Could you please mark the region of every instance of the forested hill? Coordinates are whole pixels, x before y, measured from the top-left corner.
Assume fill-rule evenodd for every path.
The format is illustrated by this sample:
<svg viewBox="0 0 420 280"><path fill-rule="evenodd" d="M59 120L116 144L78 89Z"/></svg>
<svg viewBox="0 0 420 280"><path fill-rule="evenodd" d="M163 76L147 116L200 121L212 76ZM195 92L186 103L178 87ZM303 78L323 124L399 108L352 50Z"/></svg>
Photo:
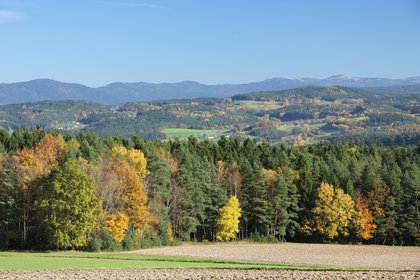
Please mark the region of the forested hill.
<svg viewBox="0 0 420 280"><path fill-rule="evenodd" d="M290 89L279 91L269 91L255 92L235 95L231 97L234 100L260 100L258 101L267 100L278 101L293 98L307 98L328 100L345 99L370 98L368 99L378 98L378 94L369 91L365 89L344 87L336 86L316 87L312 86L308 86L302 88Z"/></svg>
<svg viewBox="0 0 420 280"><path fill-rule="evenodd" d="M240 95L225 99L211 98L167 100L148 102L134 102L111 106L87 101L46 101L31 103L0 105L0 127L7 130L40 128L44 130L56 130L69 133L92 132L103 135L127 135L138 134L147 139L172 139L177 137L184 138L194 134L201 139L219 139L223 136L238 138L244 140L249 137L256 142L264 141L271 144L302 145L316 143L320 141L333 138L342 143L344 139L336 137L352 138L356 134L361 142L372 143L373 138L377 144L415 144L420 138L420 94L398 94L372 93L363 89L332 87L307 87L282 91L262 92Z"/></svg>
<svg viewBox="0 0 420 280"><path fill-rule="evenodd" d="M226 84L208 85L192 81L187 81L176 83L162 83L156 84L143 82L127 83L118 82L96 88L74 83L66 83L48 79L39 79L26 82L11 83L7 84L6 83L0 84L0 104L8 104L30 102L34 102L46 100L87 100L110 105L114 105L129 102L141 102L157 100L208 97L226 98L238 94L261 91L275 91L302 87L307 86L335 86L358 87L375 87L377 92L393 93L400 91L399 86L409 86L401 90L405 93L412 93L415 88L409 87L420 84L420 77L415 77L403 79L368 78L352 77L341 75L335 75L324 79L302 78L297 79L275 78L257 82L238 84ZM396 86L395 88L386 88L381 91L381 87L389 87Z"/></svg>
<svg viewBox="0 0 420 280"><path fill-rule="evenodd" d="M366 88L364 89L370 92L381 93L385 93L404 94L419 94L420 92L420 87L419 83L414 85L399 86L381 87L372 87Z"/></svg>
<svg viewBox="0 0 420 280"><path fill-rule="evenodd" d="M420 146L392 147L360 147L325 143L297 148L254 143L249 139L244 142L223 137L217 143L192 137L187 140L161 141L144 141L139 137L100 137L92 133L72 135L48 134L40 130L7 132L2 130L0 134L0 249L70 249L109 250L128 249L173 243L174 239L204 241L243 239L262 241L330 242L405 245L419 245Z"/></svg>

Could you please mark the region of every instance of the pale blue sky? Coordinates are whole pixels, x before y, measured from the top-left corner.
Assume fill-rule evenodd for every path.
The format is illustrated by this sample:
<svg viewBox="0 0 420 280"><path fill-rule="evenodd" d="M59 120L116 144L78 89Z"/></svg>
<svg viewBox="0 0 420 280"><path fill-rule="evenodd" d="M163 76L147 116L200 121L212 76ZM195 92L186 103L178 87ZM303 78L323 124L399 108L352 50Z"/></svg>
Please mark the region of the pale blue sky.
<svg viewBox="0 0 420 280"><path fill-rule="evenodd" d="M412 0L210 0L30 0L0 0L0 82L12 82L29 80L37 78L50 78L62 81L83 83L92 86L98 86L117 81L175 82L185 80L193 80L205 83L238 83L256 81L274 77L309 77L322 78L336 74L359 76L398 78L420 75L420 0Z"/></svg>

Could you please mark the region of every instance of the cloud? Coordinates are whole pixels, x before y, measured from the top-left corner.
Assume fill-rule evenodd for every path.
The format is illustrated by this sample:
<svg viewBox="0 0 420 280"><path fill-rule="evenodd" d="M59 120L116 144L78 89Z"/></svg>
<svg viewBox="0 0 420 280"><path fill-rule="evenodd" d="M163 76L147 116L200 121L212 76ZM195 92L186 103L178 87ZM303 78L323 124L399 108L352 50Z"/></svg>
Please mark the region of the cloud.
<svg viewBox="0 0 420 280"><path fill-rule="evenodd" d="M21 14L16 12L4 10L0 10L0 24L3 24L14 21L18 20L23 17L22 16Z"/></svg>

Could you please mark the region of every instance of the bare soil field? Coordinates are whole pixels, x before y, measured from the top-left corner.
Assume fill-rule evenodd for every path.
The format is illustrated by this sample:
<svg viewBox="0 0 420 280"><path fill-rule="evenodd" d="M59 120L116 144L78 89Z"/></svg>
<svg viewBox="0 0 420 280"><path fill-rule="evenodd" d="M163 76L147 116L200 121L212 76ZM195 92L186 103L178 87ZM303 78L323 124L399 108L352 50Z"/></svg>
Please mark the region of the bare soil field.
<svg viewBox="0 0 420 280"><path fill-rule="evenodd" d="M383 269L394 270L405 270L420 271L420 247L378 246L362 245L308 244L291 243L275 244L256 244L226 243L228 244L192 245L187 245L139 250L131 252L145 254L179 256L188 256L217 259L281 263L322 265L343 266Z"/></svg>
<svg viewBox="0 0 420 280"><path fill-rule="evenodd" d="M223 279L317 279L321 280L338 279L420 279L419 273L415 272L362 272L340 271L306 271L284 270L250 270L242 269L238 270L226 269L144 269L140 270L136 269L98 269L94 270L56 270L34 271L22 271L18 272L8 271L1 271L0 278L3 280L25 280L44 279L48 280L69 279L88 279L90 280L119 279L123 280L134 279L140 280L145 279L212 279L216 280Z"/></svg>

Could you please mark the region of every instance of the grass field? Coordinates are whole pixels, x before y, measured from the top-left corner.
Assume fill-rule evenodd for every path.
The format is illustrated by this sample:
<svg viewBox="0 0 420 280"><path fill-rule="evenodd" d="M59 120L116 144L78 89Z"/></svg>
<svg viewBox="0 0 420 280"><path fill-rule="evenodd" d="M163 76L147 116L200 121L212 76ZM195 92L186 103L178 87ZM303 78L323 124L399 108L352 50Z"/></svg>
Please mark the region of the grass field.
<svg viewBox="0 0 420 280"><path fill-rule="evenodd" d="M284 124L279 126L278 130L283 131L292 131L293 128L298 127L302 127L302 129L306 129L307 127L314 128L320 128L327 124L328 123L317 123L315 124L311 124L305 125L299 126L301 125L292 125Z"/></svg>
<svg viewBox="0 0 420 280"><path fill-rule="evenodd" d="M283 107L284 106L280 103L271 101L242 101L238 102L234 102L233 104L234 106L228 109L233 110L246 109L250 109L257 110L255 109L262 110L271 110Z"/></svg>
<svg viewBox="0 0 420 280"><path fill-rule="evenodd" d="M289 125L283 124L285 125L280 125L278 128L279 131L290 131L296 126L290 125Z"/></svg>
<svg viewBox="0 0 420 280"><path fill-rule="evenodd" d="M356 117L352 118L352 120L357 121L361 121L369 119L369 117L367 116L359 116L361 117Z"/></svg>
<svg viewBox="0 0 420 280"><path fill-rule="evenodd" d="M197 136L211 135L214 136L220 136L227 133L229 131L227 130L211 130L193 129L173 128L168 128L161 131L163 133L168 137L171 138L179 137L180 138L186 138L192 135Z"/></svg>
<svg viewBox="0 0 420 280"><path fill-rule="evenodd" d="M217 260L177 256L163 256L136 254L118 253L93 253L71 252L49 253L34 253L0 252L0 270L38 270L61 269L97 269L101 268L114 269L124 269L133 268L142 269L165 268L223 268L272 269L285 269L308 270L358 270L351 267L343 267L312 265L283 264L250 262L222 260Z"/></svg>

